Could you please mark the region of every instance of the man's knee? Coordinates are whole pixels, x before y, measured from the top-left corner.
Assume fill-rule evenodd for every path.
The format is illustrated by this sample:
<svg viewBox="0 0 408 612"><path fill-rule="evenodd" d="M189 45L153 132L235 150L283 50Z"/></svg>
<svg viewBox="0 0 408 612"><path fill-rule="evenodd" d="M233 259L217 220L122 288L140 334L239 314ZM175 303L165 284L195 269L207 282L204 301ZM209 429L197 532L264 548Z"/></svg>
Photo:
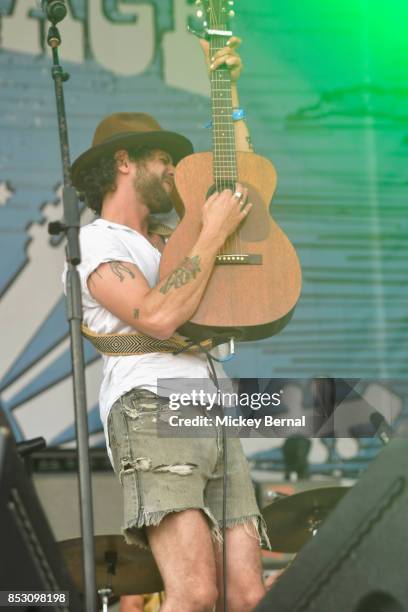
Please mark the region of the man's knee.
<svg viewBox="0 0 408 612"><path fill-rule="evenodd" d="M218 598L218 592L216 587L217 586L210 584L200 586L200 588L195 590L194 594L191 594L193 607L192 609L198 612L212 612Z"/></svg>
<svg viewBox="0 0 408 612"><path fill-rule="evenodd" d="M228 593L228 608L238 612L249 612L255 609L256 606L265 594L266 590L262 582L260 583L249 586L244 589L230 589Z"/></svg>
<svg viewBox="0 0 408 612"><path fill-rule="evenodd" d="M183 610L188 610L188 612L212 612L218 598L218 592L215 585L210 582L201 581L198 583L185 584L183 589L178 593L168 593L168 603L172 600L177 600L182 607Z"/></svg>

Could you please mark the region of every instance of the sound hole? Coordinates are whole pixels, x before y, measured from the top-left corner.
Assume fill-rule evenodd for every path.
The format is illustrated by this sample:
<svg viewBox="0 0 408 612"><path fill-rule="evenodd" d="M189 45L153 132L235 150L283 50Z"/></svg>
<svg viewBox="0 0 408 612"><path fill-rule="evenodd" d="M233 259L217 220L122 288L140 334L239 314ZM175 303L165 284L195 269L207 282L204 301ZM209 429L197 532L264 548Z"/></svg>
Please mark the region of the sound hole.
<svg viewBox="0 0 408 612"><path fill-rule="evenodd" d="M239 236L243 241L250 242L257 242L265 240L268 237L270 229L268 206L263 201L261 195L254 186L248 184L243 181L242 185L248 188L248 201L252 203L252 210L248 216L241 225L239 231ZM214 183L208 190L206 198L207 200L216 190L216 186ZM231 185L224 188L228 188L235 192L235 184L231 183Z"/></svg>
<svg viewBox="0 0 408 612"><path fill-rule="evenodd" d="M211 195L213 195L217 189L216 185L214 184L208 189L206 197L207 200ZM223 189L229 189L234 192L235 190L236 184L233 182L229 183L225 183L225 187L224 185Z"/></svg>

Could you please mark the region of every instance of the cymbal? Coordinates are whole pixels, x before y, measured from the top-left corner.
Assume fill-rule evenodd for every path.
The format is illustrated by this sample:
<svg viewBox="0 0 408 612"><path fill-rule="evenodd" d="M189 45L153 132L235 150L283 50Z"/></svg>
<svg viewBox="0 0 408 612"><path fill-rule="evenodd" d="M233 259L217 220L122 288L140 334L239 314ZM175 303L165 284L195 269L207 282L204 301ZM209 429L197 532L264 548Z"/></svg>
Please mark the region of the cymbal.
<svg viewBox="0 0 408 612"><path fill-rule="evenodd" d="M111 586L114 596L155 593L163 590L163 582L155 561L151 552L136 546L127 544L122 535L100 535L94 537L96 575L97 589L108 586L111 578ZM77 590L81 593L85 592L82 573L82 538L77 538L59 542L59 546ZM108 574L108 564L105 556L108 552L108 560L116 554L115 575Z"/></svg>
<svg viewBox="0 0 408 612"><path fill-rule="evenodd" d="M273 551L291 553L297 553L319 527L350 487L322 487L304 491L276 500L262 510L262 514L267 526L267 530Z"/></svg>

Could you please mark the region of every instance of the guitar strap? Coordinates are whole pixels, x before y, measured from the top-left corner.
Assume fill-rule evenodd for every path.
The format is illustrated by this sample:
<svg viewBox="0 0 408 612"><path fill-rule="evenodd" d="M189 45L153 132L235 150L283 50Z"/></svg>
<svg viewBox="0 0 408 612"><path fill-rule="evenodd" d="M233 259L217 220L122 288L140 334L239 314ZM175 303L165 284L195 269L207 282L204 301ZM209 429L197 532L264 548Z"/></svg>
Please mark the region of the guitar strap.
<svg viewBox="0 0 408 612"><path fill-rule="evenodd" d="M83 336L91 342L98 352L108 356L125 356L159 352L168 353L191 352L196 353L205 349L210 350L214 345L212 340L208 339L193 345L189 339L176 333L168 339L162 340L154 338L146 334L136 332L120 334L114 333L96 333L82 324L81 329Z"/></svg>

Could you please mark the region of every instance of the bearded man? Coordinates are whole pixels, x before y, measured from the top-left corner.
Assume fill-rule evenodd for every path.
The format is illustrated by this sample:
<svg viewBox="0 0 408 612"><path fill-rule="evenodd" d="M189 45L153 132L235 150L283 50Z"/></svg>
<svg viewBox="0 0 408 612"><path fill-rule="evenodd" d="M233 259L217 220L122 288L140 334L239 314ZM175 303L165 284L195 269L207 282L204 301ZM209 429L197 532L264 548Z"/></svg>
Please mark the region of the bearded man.
<svg viewBox="0 0 408 612"><path fill-rule="evenodd" d="M172 210L175 165L192 151L192 145L184 136L164 130L151 116L140 113L117 113L104 119L96 129L92 148L78 158L72 168L73 183L85 196L87 203L100 217L80 231L82 259L79 269L82 284L84 324L96 335L138 333L154 342L165 341L194 314L204 292L218 252L227 238L250 212L246 189L238 183L235 192L225 190L210 196L202 208L202 227L198 240L178 269L158 283L158 272L164 241L149 230L150 215ZM208 379L209 373L205 355L188 353L174 354L157 350L129 355L103 354L104 375L100 395L100 412L113 465L123 487L124 505L124 536L129 543L150 547L160 570L165 587L165 601L161 609L166 612L221 610L223 595L221 530L222 519L222 481L223 451L218 429L213 437L185 438L164 438L157 435L157 423L169 410L168 399L157 395L157 380L180 378ZM228 562L228 611L247 612L253 608L266 592L261 578L260 543L263 528L247 465L239 439L231 438L228 443L228 500L226 517ZM224 63L230 70L233 83L233 106L239 106L236 82L241 69L241 61L236 51L240 41L235 37L211 59L209 69L214 70ZM241 114L235 124L237 149L250 150L249 135ZM172 282L182 270L182 282Z"/></svg>

